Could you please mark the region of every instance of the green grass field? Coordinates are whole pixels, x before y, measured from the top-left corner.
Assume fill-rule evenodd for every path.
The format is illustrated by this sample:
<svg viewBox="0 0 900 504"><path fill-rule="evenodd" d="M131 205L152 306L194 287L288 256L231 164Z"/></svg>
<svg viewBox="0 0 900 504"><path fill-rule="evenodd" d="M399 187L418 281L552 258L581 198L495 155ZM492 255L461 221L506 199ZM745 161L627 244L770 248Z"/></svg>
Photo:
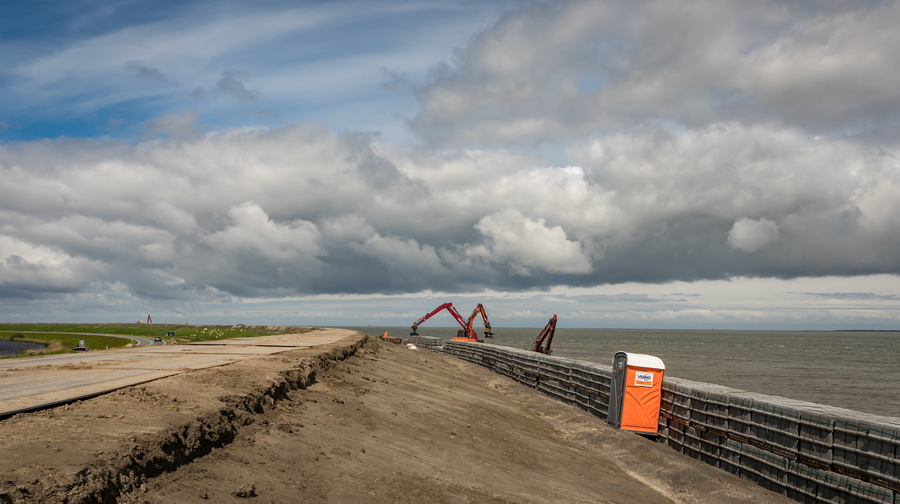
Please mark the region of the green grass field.
<svg viewBox="0 0 900 504"><path fill-rule="evenodd" d="M48 353L67 352L78 346L79 340L85 340L85 345L93 349L101 349L122 347L132 342L127 339L101 335L110 334L126 336L161 337L168 339L167 333L174 332L175 338L181 342L192 342L241 337L255 337L291 333L309 332L318 328L286 328L270 329L264 326L225 326L205 325L201 326L160 324L0 324L0 340L14 340L48 344L53 341L59 341L63 349ZM91 336L87 333L101 334Z"/></svg>
<svg viewBox="0 0 900 504"><path fill-rule="evenodd" d="M64 335L49 333L29 333L25 334L21 333L0 331L0 339L36 343L48 345L53 341L59 341L63 348L51 353L70 351L79 345L80 340L84 340L86 346L93 349L99 349L123 347L133 341L127 339L107 336L71 335Z"/></svg>

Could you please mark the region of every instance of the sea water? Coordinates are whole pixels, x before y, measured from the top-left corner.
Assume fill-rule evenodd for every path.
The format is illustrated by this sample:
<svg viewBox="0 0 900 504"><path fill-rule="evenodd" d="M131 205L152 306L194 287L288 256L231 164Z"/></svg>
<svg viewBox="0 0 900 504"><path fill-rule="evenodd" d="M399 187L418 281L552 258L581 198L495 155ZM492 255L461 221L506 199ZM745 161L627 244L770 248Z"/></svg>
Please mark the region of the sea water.
<svg viewBox="0 0 900 504"><path fill-rule="evenodd" d="M803 400L886 416L900 417L900 332L842 332L666 330L584 329L558 328L552 344L552 355L600 363L609 365L616 351L650 354L661 358L666 366L666 375L697 381L713 383L743 390ZM495 337L485 342L515 348L531 348L541 329L494 328ZM372 336L387 333L406 339L410 331L409 327L353 327ZM419 327L418 333L423 336L435 336L447 340L456 336L457 328ZM484 329L476 327L480 338Z"/></svg>

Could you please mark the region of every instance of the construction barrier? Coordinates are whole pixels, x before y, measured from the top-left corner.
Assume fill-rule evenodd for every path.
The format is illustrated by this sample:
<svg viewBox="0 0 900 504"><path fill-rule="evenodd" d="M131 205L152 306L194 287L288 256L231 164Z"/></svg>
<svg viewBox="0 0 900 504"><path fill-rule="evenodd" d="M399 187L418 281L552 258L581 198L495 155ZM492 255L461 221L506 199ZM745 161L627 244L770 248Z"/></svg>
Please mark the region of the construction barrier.
<svg viewBox="0 0 900 504"><path fill-rule="evenodd" d="M657 441L679 452L724 470L802 503L859 503L900 504L900 418L877 416L819 404L748 392L712 384L690 381L666 376L663 380ZM445 352L488 368L541 391L549 396L606 420L609 406L611 366L544 355L539 353L488 344L449 341L442 346Z"/></svg>

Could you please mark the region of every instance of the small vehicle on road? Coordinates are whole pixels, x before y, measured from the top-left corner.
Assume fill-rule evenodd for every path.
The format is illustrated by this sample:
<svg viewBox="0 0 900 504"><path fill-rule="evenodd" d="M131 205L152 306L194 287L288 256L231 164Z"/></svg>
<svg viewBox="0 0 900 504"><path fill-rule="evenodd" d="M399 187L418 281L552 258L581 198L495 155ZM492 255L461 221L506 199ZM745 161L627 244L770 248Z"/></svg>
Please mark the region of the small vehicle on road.
<svg viewBox="0 0 900 504"><path fill-rule="evenodd" d="M154 342L162 342L162 338L160 336L156 336L154 339Z"/></svg>

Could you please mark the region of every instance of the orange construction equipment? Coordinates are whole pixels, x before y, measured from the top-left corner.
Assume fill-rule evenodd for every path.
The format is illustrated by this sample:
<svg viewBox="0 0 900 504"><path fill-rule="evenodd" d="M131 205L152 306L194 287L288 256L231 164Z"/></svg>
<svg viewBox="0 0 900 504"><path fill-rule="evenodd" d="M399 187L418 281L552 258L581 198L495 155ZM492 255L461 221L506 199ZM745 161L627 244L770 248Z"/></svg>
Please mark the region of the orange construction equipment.
<svg viewBox="0 0 900 504"><path fill-rule="evenodd" d="M457 336L451 341L460 341L479 342L477 335L466 323L452 304L449 302L439 306L434 310L423 316L412 325L412 331L409 336L418 336L417 327L442 310L446 309L460 325L462 329L458 331Z"/></svg>
<svg viewBox="0 0 900 504"><path fill-rule="evenodd" d="M467 320L466 327L466 334L474 334L473 325L474 321L477 315L480 313L483 319L484 325L484 334L485 338L492 338L493 334L491 331L491 325L488 319L488 317L482 304L479 302Z"/></svg>
<svg viewBox="0 0 900 504"><path fill-rule="evenodd" d="M658 431L662 381L665 367L663 361L654 356L622 352L618 352L614 355L607 422L621 429L655 435Z"/></svg>

